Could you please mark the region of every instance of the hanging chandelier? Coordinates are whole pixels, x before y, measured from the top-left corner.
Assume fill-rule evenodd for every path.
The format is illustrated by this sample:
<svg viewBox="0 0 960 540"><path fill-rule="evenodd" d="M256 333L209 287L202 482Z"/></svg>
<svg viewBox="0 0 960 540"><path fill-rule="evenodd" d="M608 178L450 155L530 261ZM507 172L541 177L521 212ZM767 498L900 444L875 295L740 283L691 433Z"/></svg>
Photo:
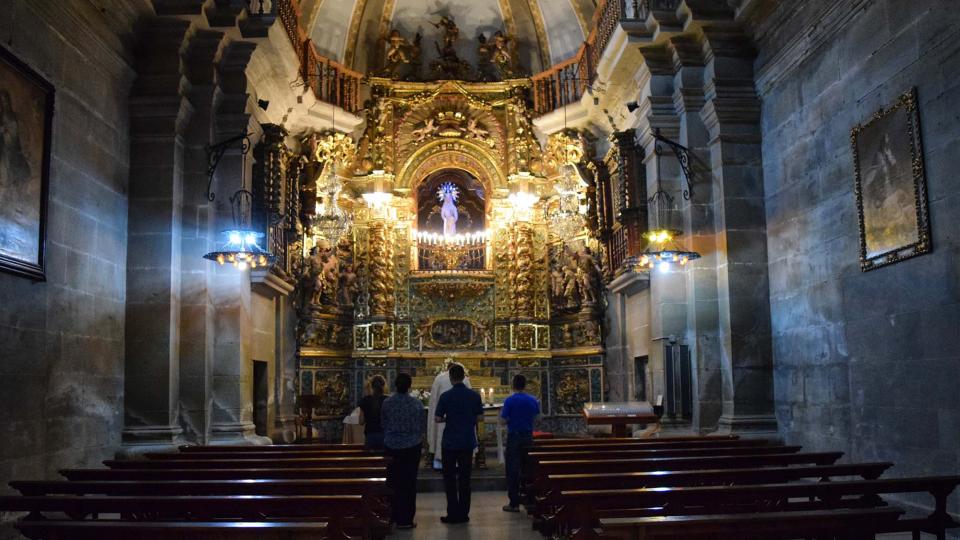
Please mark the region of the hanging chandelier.
<svg viewBox="0 0 960 540"><path fill-rule="evenodd" d="M583 215L585 209L581 203L580 197L584 183L575 165L570 162L561 166L560 175L554 185L557 194L555 206L549 212L547 217L550 222L552 231L564 242L570 241L581 232L585 224Z"/></svg>
<svg viewBox="0 0 960 540"><path fill-rule="evenodd" d="M689 180L688 163L689 157L687 148L662 136L658 128L654 133L657 164L657 189L648 200L648 209L653 220L653 227L643 235L647 242L647 246L639 258L639 264L650 269L657 268L663 272L668 272L673 264L683 267L689 262L702 256L697 252L684 249L677 239L683 234L679 228L670 226L672 218L678 214L674 198L663 189L661 180L660 159L663 151L661 142L670 146L677 156L687 182L687 189L682 192L687 201L692 194L692 187Z"/></svg>
<svg viewBox="0 0 960 540"><path fill-rule="evenodd" d="M329 161L325 166L323 171L316 181L317 200L311 226L313 233L325 239L333 245L337 244L342 236L352 227L352 217L349 212L339 205L339 195L343 189L343 183L336 171L335 161Z"/></svg>
<svg viewBox="0 0 960 540"><path fill-rule="evenodd" d="M266 236L252 228L252 193L246 189L246 156L250 147L249 136L245 133L207 147L208 161L208 182L207 199L211 202L216 199L211 189L213 176L219 163L227 149L235 144L240 144L242 160L241 171L241 188L230 197L231 210L234 227L220 233L221 238L219 249L205 254L204 258L216 262L221 266L228 263L241 270L249 268L265 267L275 261L275 256L258 244Z"/></svg>

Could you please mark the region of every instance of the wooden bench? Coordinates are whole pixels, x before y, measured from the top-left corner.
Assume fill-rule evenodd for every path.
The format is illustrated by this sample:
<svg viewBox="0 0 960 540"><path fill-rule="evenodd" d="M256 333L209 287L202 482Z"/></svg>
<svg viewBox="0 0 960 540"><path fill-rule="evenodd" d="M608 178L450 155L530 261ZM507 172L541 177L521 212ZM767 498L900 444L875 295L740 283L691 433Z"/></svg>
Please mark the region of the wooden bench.
<svg viewBox="0 0 960 540"><path fill-rule="evenodd" d="M733 540L749 539L782 540L801 538L836 537L848 539L861 539L872 538L897 521L903 511L897 508L881 508L828 510L803 512L774 512L759 514L736 514L685 516L671 516L652 518L611 518L599 520L604 539L615 540L693 539L697 538Z"/></svg>
<svg viewBox="0 0 960 540"><path fill-rule="evenodd" d="M617 489L632 489L658 487L677 487L782 483L806 479L824 481L847 477L857 477L863 479L877 479L894 464L887 462L844 464L837 465L700 470L617 473L549 475L547 479L548 490L528 507L529 513L533 516L536 529L546 532L552 529L550 522L557 509L562 503L560 492L588 488L592 490Z"/></svg>
<svg viewBox="0 0 960 540"><path fill-rule="evenodd" d="M310 479L210 480L92 481L12 481L9 485L25 496L58 495L160 496L285 495L361 495L380 498L388 493L385 478L363 478L359 479Z"/></svg>
<svg viewBox="0 0 960 540"><path fill-rule="evenodd" d="M60 471L61 475L70 480L228 480L251 479L303 479L344 478L377 478L386 476L386 467L331 468L283 469L166 469L162 468L146 469L65 469Z"/></svg>
<svg viewBox="0 0 960 540"><path fill-rule="evenodd" d="M569 533L572 539L595 538L593 528L598 519L616 517L643 517L730 513L756 513L783 510L808 511L882 506L884 502L880 495L921 492L931 494L934 499L934 511L926 517L899 520L883 532L929 532L945 538L945 529L958 526L946 510L947 498L960 482L960 476L925 477L846 481L781 483L775 484L629 489L561 491L561 503L556 530Z"/></svg>
<svg viewBox="0 0 960 540"><path fill-rule="evenodd" d="M654 442L643 440L613 444L583 445L565 445L545 446L533 445L528 451L538 453L560 453L582 451L605 451L628 450L663 449L707 448L724 447L761 447L774 444L768 439L746 439L738 440L719 439L715 440L699 440Z"/></svg>
<svg viewBox="0 0 960 540"><path fill-rule="evenodd" d="M591 445L618 444L636 442L666 442L689 441L703 441L738 440L740 437L736 435L713 435L697 436L680 436L662 437L642 439L636 438L563 438L541 439L534 440L533 446L540 447L570 445Z"/></svg>
<svg viewBox="0 0 960 540"><path fill-rule="evenodd" d="M239 452L227 451L216 452L148 453L144 454L144 458L152 460L203 460L210 459L214 460L237 459L247 460L252 459L285 459L339 457L351 457L382 456L382 453L367 452L363 450L306 450L296 451L292 450L280 451L265 451L260 452L246 451Z"/></svg>
<svg viewBox="0 0 960 540"><path fill-rule="evenodd" d="M755 455L797 453L801 450L802 446L764 446L760 447L712 447L688 448L648 449L582 450L563 452L528 452L527 459L535 466L538 461L550 461L588 459L594 460L639 458L664 456L665 457L703 456L718 455Z"/></svg>
<svg viewBox="0 0 960 540"><path fill-rule="evenodd" d="M321 521L327 524L326 534L327 538L346 539L349 534L359 534L363 539L382 538L388 529L388 524L375 515L361 495L309 496L294 495L217 496L112 496L89 495L85 496L0 496L0 510L14 512L30 512L20 523L46 519L45 513L62 513L76 521L108 515L118 515L125 521L209 521L222 520L254 522L304 520Z"/></svg>
<svg viewBox="0 0 960 540"><path fill-rule="evenodd" d="M248 540L318 540L328 538L326 524L321 522L233 522L227 521L205 522L138 522L102 520L90 521L45 520L41 521L18 521L15 526L25 536L33 540Z"/></svg>
<svg viewBox="0 0 960 540"><path fill-rule="evenodd" d="M231 459L227 460L207 459L183 460L107 460L103 463L108 467L114 469L162 469L166 468L187 469L221 469L264 468L332 468L366 466L380 466L385 467L389 461L385 456L356 456L354 457L297 458L289 459Z"/></svg>
<svg viewBox="0 0 960 540"><path fill-rule="evenodd" d="M356 450L363 451L365 447L361 444L330 444L312 443L310 444L288 444L266 445L209 445L205 446L197 445L185 445L177 447L181 452L192 453L217 452L246 452L279 451L342 450Z"/></svg>
<svg viewBox="0 0 960 540"><path fill-rule="evenodd" d="M843 452L820 452L814 453L757 454L741 455L721 455L647 458L640 459L580 460L538 461L532 476L525 479L525 490L529 502L535 497L542 496L549 488L547 476L561 474L583 474L689 470L708 469L724 469L789 466L794 465L832 465L842 456Z"/></svg>

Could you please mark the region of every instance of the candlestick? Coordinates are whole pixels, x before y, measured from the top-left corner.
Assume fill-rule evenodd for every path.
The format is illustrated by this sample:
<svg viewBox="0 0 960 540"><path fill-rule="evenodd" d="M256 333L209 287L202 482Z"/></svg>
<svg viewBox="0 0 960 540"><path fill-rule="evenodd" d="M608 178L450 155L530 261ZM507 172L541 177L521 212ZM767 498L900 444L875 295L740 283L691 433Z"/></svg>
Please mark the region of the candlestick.
<svg viewBox="0 0 960 540"><path fill-rule="evenodd" d="M422 353L423 345L423 339L421 336L419 339L419 349Z"/></svg>

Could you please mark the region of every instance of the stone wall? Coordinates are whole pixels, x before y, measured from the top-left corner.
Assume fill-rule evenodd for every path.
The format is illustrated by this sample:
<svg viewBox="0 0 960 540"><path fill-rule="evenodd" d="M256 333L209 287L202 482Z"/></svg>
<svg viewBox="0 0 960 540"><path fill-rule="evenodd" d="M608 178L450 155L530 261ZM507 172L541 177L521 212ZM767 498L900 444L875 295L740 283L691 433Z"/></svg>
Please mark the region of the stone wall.
<svg viewBox="0 0 960 540"><path fill-rule="evenodd" d="M124 311L129 147L128 137L127 97L132 80L130 35L132 22L146 7L145 2L101 2L108 12L100 12L93 3L10 0L0 10L0 43L56 86L46 253L46 282L35 282L0 272L0 413L0 492L7 492L9 479L54 478L59 467L93 466L112 455L119 444L123 418ZM0 528L0 538L14 537L9 526Z"/></svg>
<svg viewBox="0 0 960 540"><path fill-rule="evenodd" d="M799 443L810 449L837 449L845 451L849 460L890 460L897 464L893 474L957 473L960 454L960 356L955 343L960 324L960 238L960 195L955 146L960 142L960 78L960 41L956 40L960 14L952 0L913 2L886 0L836 2L819 0L786 3L755 32L758 38L757 82L763 104L763 153L775 375L776 409L780 431L789 443ZM860 271L850 129L914 85L918 90L932 229L933 253L865 273Z"/></svg>

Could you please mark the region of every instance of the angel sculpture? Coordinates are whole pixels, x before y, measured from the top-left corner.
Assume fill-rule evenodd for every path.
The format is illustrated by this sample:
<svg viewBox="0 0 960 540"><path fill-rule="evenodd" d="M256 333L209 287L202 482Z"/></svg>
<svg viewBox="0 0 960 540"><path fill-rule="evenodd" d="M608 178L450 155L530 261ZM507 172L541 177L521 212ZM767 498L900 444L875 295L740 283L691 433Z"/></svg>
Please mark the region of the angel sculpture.
<svg viewBox="0 0 960 540"><path fill-rule="evenodd" d="M422 127L414 130L411 133L414 139L414 142L422 142L434 133L437 129L433 118L428 118Z"/></svg>
<svg viewBox="0 0 960 540"><path fill-rule="evenodd" d="M478 120L472 117L468 122L466 130L468 138L474 138L482 140L487 138L489 135L489 130L480 127Z"/></svg>

